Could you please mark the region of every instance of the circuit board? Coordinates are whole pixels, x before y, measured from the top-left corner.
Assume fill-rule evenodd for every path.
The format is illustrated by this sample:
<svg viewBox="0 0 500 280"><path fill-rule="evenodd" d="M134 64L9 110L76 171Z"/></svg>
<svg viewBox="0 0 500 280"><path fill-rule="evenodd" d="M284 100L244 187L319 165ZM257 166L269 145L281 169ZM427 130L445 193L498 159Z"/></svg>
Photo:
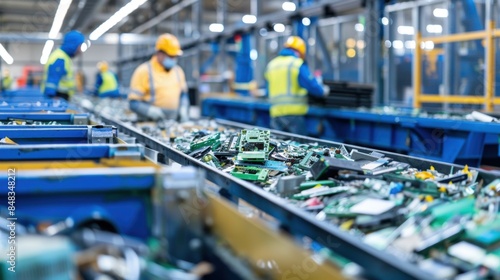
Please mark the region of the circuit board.
<svg viewBox="0 0 500 280"><path fill-rule="evenodd" d="M256 167L248 166L235 166L235 167L231 173L234 176L241 179L251 181L256 181L263 182L267 181L269 173L269 170Z"/></svg>
<svg viewBox="0 0 500 280"><path fill-rule="evenodd" d="M239 145L239 152L236 160L244 161L257 162L262 162L268 159L270 132L269 130L262 130L255 129L251 130L242 130L241 133Z"/></svg>

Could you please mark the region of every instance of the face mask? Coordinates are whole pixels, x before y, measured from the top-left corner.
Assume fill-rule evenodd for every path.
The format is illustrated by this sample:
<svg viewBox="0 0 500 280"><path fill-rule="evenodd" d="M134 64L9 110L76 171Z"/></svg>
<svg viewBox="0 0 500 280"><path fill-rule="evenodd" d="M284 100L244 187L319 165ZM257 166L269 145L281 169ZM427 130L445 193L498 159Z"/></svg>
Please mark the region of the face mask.
<svg viewBox="0 0 500 280"><path fill-rule="evenodd" d="M176 59L170 58L171 57L166 57L162 62L163 67L168 70L172 69L176 64Z"/></svg>

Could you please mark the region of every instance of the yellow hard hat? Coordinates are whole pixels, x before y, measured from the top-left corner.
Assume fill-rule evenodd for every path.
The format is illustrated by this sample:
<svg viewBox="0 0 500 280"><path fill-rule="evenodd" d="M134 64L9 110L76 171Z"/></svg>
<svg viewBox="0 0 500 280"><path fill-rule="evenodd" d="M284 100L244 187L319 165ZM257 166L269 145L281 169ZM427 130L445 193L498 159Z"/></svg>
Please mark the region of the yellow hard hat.
<svg viewBox="0 0 500 280"><path fill-rule="evenodd" d="M97 68L102 72L104 72L108 70L109 68L108 63L105 61L101 61L97 64Z"/></svg>
<svg viewBox="0 0 500 280"><path fill-rule="evenodd" d="M297 36L290 36L287 40L284 45L284 47L293 49L298 52L302 58L304 58L306 54L306 45L304 41L304 40Z"/></svg>
<svg viewBox="0 0 500 280"><path fill-rule="evenodd" d="M174 35L167 33L160 35L156 43L156 50L165 52L168 55L173 57L182 55L184 53L182 52L180 44L178 40Z"/></svg>

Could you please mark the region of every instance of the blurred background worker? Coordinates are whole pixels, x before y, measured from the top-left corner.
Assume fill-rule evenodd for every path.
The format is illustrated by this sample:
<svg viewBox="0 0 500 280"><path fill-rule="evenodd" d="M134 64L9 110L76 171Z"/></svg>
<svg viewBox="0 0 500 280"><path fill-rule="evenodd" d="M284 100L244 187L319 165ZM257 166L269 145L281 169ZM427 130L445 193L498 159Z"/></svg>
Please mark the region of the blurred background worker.
<svg viewBox="0 0 500 280"><path fill-rule="evenodd" d="M95 89L94 94L101 98L108 97L120 97L119 88L119 84L116 75L109 70L108 62L104 61L100 61L97 65L99 72L96 77Z"/></svg>
<svg viewBox="0 0 500 280"><path fill-rule="evenodd" d="M72 59L81 53L81 45L84 43L85 39L84 35L78 31L70 31L64 36L62 45L57 49L53 51L49 57L47 62L44 67L44 71L41 89L43 94L49 97L60 97L67 100L73 95L76 89L75 75L74 74Z"/></svg>
<svg viewBox="0 0 500 280"><path fill-rule="evenodd" d="M308 110L308 104L307 95L308 93L314 96L323 96L328 94L329 90L328 86L322 86L313 76L304 60L306 53L306 44L300 37L294 36L290 36L284 44L284 48L279 54L279 56L270 61L266 69L265 77L267 81L269 99L271 103L270 113L271 119L271 128L301 135L306 135L305 119L304 116Z"/></svg>
<svg viewBox="0 0 500 280"><path fill-rule="evenodd" d="M181 67L177 65L177 57L183 54L177 38L170 34L163 34L157 39L156 46L156 52L150 60L140 65L134 72L132 76L130 85L131 93L129 96L130 102L130 109L138 114L139 116L154 120L165 119L174 119L178 118L182 121L188 120L189 100L187 94L187 85L185 79L185 75Z"/></svg>
<svg viewBox="0 0 500 280"><path fill-rule="evenodd" d="M1 85L2 91L4 91L12 89L13 81L13 79L11 75L10 70L6 69L4 69L2 74L3 74L1 78L2 78L1 80L2 84Z"/></svg>

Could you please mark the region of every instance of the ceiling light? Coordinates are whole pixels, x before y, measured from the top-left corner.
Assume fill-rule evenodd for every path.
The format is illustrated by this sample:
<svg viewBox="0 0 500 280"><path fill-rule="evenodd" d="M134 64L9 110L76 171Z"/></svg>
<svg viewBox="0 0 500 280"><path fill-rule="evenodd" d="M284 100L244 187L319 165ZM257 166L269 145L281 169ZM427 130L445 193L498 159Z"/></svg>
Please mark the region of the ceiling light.
<svg viewBox="0 0 500 280"><path fill-rule="evenodd" d="M443 31L443 29L441 25L428 25L426 26L426 30L428 33L432 33L441 34Z"/></svg>
<svg viewBox="0 0 500 280"><path fill-rule="evenodd" d="M437 8L433 10L433 15L436 17L440 18L444 18L448 17L448 10L443 8Z"/></svg>
<svg viewBox="0 0 500 280"><path fill-rule="evenodd" d="M416 44L415 41L411 40L410 41L406 41L404 42L405 48L410 49L415 49Z"/></svg>
<svg viewBox="0 0 500 280"><path fill-rule="evenodd" d="M276 24L273 27L274 31L276 32L280 32L280 33L285 31L285 25L280 23Z"/></svg>
<svg viewBox="0 0 500 280"><path fill-rule="evenodd" d="M0 45L0 56L6 63L10 65L11 64L15 61L14 60L13 58L4 47L1 43Z"/></svg>
<svg viewBox="0 0 500 280"><path fill-rule="evenodd" d="M224 29L224 25L219 23L212 23L211 25L210 23L209 29L211 32L218 33L222 32Z"/></svg>
<svg viewBox="0 0 500 280"><path fill-rule="evenodd" d="M81 51L82 53L86 51L88 48L87 44L85 43L84 42L81 46Z"/></svg>
<svg viewBox="0 0 500 280"><path fill-rule="evenodd" d="M40 59L40 63L43 65L46 64L51 53L52 49L54 45L54 41L52 40L47 40L44 46L42 51L42 55Z"/></svg>
<svg viewBox="0 0 500 280"><path fill-rule="evenodd" d="M365 31L364 30L364 25L360 23L355 24L355 27L354 27L356 31L361 32Z"/></svg>
<svg viewBox="0 0 500 280"><path fill-rule="evenodd" d="M388 25L389 23L389 19L386 17L384 17L381 19L381 23L384 25Z"/></svg>
<svg viewBox="0 0 500 280"><path fill-rule="evenodd" d="M248 24L255 24L257 21L257 17L253 15L244 15L242 18L243 23Z"/></svg>
<svg viewBox="0 0 500 280"><path fill-rule="evenodd" d="M430 41L426 41L424 44L424 48L427 50L433 50L434 48L434 42Z"/></svg>
<svg viewBox="0 0 500 280"><path fill-rule="evenodd" d="M253 49L250 51L250 59L255 61L255 59L256 61L258 57L258 53L257 50Z"/></svg>
<svg viewBox="0 0 500 280"><path fill-rule="evenodd" d="M296 10L296 6L295 3L291 2L285 2L282 4L282 8L285 12L286 11L292 12Z"/></svg>
<svg viewBox="0 0 500 280"><path fill-rule="evenodd" d="M406 35L414 35L414 28L411 26L398 26L397 30L399 34Z"/></svg>
<svg viewBox="0 0 500 280"><path fill-rule="evenodd" d="M94 30L89 36L90 40L96 40L122 20L142 5L149 0L132 0L116 12L107 20Z"/></svg>
<svg viewBox="0 0 500 280"><path fill-rule="evenodd" d="M302 24L305 26L309 26L311 24L311 20L307 17L304 17L302 20Z"/></svg>
<svg viewBox="0 0 500 280"><path fill-rule="evenodd" d="M64 21L64 19L69 8L71 4L72 0L61 0L57 9L49 34L49 39L56 39L58 35Z"/></svg>
<svg viewBox="0 0 500 280"><path fill-rule="evenodd" d="M404 45L404 43L400 40L394 40L392 44L393 48L398 49L402 49Z"/></svg>

